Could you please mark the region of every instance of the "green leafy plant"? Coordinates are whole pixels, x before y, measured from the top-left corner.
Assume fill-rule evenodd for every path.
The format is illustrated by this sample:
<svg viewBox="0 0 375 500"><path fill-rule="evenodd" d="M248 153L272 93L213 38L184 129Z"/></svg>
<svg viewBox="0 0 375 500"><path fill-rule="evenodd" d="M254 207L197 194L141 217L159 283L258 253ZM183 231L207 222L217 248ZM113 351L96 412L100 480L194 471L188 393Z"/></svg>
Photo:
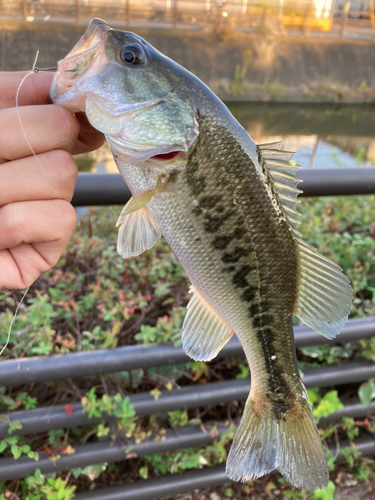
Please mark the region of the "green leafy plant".
<svg viewBox="0 0 375 500"><path fill-rule="evenodd" d="M48 497L48 500L71 500L74 496L75 486L68 486L65 480L59 477L50 477L48 478L37 469L33 476L27 477L23 483L23 487L26 494L25 500L44 500Z"/></svg>
<svg viewBox="0 0 375 500"><path fill-rule="evenodd" d="M355 423L354 419L352 418L347 417L343 417L342 422L342 426L343 430L346 432L348 439L352 440L359 435L359 430Z"/></svg>
<svg viewBox="0 0 375 500"><path fill-rule="evenodd" d="M89 418L102 418L103 413L116 418L117 425L117 429L125 434L126 437L134 437L137 424L136 413L134 408L128 396L123 398L119 393L112 397L103 394L102 398L97 398L94 387L82 398L83 411L88 413ZM98 428L99 437L101 437L108 434L106 428L101 425Z"/></svg>
<svg viewBox="0 0 375 500"><path fill-rule="evenodd" d="M354 466L355 461L359 458L361 454L358 450L354 444L352 447L348 448L340 448L340 452L345 458L347 462L351 468Z"/></svg>
<svg viewBox="0 0 375 500"><path fill-rule="evenodd" d="M86 476L92 481L98 478L107 468L108 463L102 463L104 464L99 464L87 466L86 467L76 468L72 469L72 473L73 475L76 479L80 476L82 475Z"/></svg>
<svg viewBox="0 0 375 500"><path fill-rule="evenodd" d="M313 497L314 499L329 500L334 500L335 486L334 482L330 480L327 487L321 490L318 490L314 492Z"/></svg>
<svg viewBox="0 0 375 500"><path fill-rule="evenodd" d="M39 460L39 454L32 451L30 445L22 442L21 436L8 436L10 437L3 438L0 442L0 453L4 453L7 449L10 451L13 458L17 459L21 457L21 455L25 455L34 460L37 461Z"/></svg>
<svg viewBox="0 0 375 500"><path fill-rule="evenodd" d="M362 384L361 385L358 392L359 397L363 406L367 406L375 397L375 379L370 379L369 381Z"/></svg>
<svg viewBox="0 0 375 500"><path fill-rule="evenodd" d="M317 389L310 389L307 391L311 403L313 407L313 414L317 422L320 418L328 416L334 412L343 408L344 406L338 397L338 394L336 390L329 391L321 398Z"/></svg>
<svg viewBox="0 0 375 500"><path fill-rule="evenodd" d="M253 55L251 50L246 50L243 57L243 61L241 65L239 64L236 65L233 79L229 86L228 94L234 97L238 97L244 93L247 87L247 85L245 81L247 73L248 65Z"/></svg>

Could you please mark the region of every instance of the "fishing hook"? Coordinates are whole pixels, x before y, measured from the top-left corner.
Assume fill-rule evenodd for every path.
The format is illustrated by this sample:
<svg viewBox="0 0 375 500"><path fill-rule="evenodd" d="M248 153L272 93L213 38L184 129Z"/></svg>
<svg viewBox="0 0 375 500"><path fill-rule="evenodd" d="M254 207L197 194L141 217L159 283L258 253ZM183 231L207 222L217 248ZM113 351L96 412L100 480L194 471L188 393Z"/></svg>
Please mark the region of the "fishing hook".
<svg viewBox="0 0 375 500"><path fill-rule="evenodd" d="M33 70L36 74L37 73L41 71L57 71L58 68L56 67L52 67L42 68L34 67Z"/></svg>

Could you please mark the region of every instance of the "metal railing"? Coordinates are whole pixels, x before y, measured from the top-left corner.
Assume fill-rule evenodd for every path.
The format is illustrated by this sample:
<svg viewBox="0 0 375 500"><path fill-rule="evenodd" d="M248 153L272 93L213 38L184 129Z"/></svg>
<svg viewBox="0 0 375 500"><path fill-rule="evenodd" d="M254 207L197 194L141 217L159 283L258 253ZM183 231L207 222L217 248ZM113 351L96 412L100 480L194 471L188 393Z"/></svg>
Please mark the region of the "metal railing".
<svg viewBox="0 0 375 500"><path fill-rule="evenodd" d="M98 0L72 0L64 2L60 0L39 1L35 0L4 0L0 7L0 15L23 19L27 21L48 20L79 24L86 23L93 17L101 17L118 26L137 26L185 28L200 29L210 27L218 31L234 29L247 32L256 31L261 27L269 26L284 31L293 31L298 30L306 34L312 31L343 37L348 30L355 32L365 31L370 36L375 28L375 15L370 4L369 11L335 10L331 7L318 8L313 1L285 1L281 7L279 2L266 2L242 0L211 1L207 0L155 0L151 2L136 0L120 0L112 2L106 2Z"/></svg>
<svg viewBox="0 0 375 500"><path fill-rule="evenodd" d="M75 377L175 364L190 361L181 348L170 345L154 345L149 347L135 346L47 357L17 359L0 362L0 385L4 386ZM37 468L43 473L61 471L107 462L119 462L133 457L165 452L192 446L202 446L210 443L228 430L228 422L212 422L200 426L183 428L167 432L162 436L152 436L139 443L130 440L114 444L110 440L76 446L74 454L51 460L47 453L41 453L38 463L24 456L16 460L9 458L0 458L0 480L15 479L32 475ZM180 389L162 391L157 401L148 393L133 394L130 398L137 416L148 415L180 409L198 408L246 399L249 393L250 379L226 381L186 386ZM197 488L221 485L229 482L222 465L156 479L145 480L130 484L77 494L76 500L149 500L192 490ZM113 417L104 413L101 417L89 418L80 404L72 404L68 413L63 405L9 413L0 423L0 438L7 436L10 425L15 420L22 424L11 433L22 435L48 431L53 429L74 427L112 421ZM317 169L313 171L301 169L298 175L304 179L304 196L375 193L375 168L359 169ZM129 197L129 193L120 176L112 174L80 174L74 198L76 205L89 205L125 203ZM375 376L375 363L364 360L305 370L303 380L306 388L337 386L350 383L359 383ZM297 347L348 342L375 336L375 318L351 319L337 338L331 342L305 326L295 327L295 341ZM346 401L344 407L320 422L333 422L345 416L355 418L375 414L375 401L364 408L358 401ZM364 455L375 454L375 436L369 435L355 440L356 448ZM219 357L239 356L243 355L238 339L234 338L220 352ZM109 193L104 197L100 192L107 189ZM352 443L341 443L342 447L349 447Z"/></svg>
<svg viewBox="0 0 375 500"><path fill-rule="evenodd" d="M297 176L301 179L303 192L300 196L317 196L340 195L367 194L375 193L375 168L343 168L339 169L335 168L319 169L300 169ZM126 202L130 199L130 193L120 174L96 174L82 173L78 175L75 192L72 202L74 206L101 205L109 205L122 204Z"/></svg>

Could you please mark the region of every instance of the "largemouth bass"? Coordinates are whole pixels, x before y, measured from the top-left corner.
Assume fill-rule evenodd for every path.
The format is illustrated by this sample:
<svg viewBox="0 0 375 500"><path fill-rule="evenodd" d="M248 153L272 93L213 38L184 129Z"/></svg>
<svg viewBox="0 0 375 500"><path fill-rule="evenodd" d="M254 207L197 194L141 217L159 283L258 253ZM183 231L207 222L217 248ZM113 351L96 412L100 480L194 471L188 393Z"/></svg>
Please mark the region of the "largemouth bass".
<svg viewBox="0 0 375 500"><path fill-rule="evenodd" d="M253 480L277 468L293 485L311 490L326 487L328 480L328 470L308 398L297 368L292 323L293 314L325 337L334 338L347 320L352 300L351 288L341 269L302 240L302 236L297 230L297 167L291 159L294 154L280 149L280 143L256 145L214 93L196 77L158 51L137 35L112 29L102 20L93 19L81 40L60 63L50 93L52 101L75 112L84 111L92 125L105 134L120 172L132 192L132 198L124 208L119 219L118 250L123 257L138 255L152 246L162 234L180 261L192 283L192 296L182 330L182 341L185 352L195 360L212 360L235 332L240 341L251 369L251 390L227 460L226 474L234 481Z"/></svg>

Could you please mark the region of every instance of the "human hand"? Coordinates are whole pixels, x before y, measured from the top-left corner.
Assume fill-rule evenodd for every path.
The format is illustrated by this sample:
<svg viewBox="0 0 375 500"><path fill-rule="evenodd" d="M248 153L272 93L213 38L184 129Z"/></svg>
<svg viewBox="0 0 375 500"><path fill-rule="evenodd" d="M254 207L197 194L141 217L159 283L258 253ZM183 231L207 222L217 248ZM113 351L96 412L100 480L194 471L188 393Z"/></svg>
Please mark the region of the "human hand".
<svg viewBox="0 0 375 500"><path fill-rule="evenodd" d="M17 72L14 73L0 73L0 288L27 288L38 278L40 274L55 265L69 241L76 223L75 211L70 203L74 190L77 168L71 154L84 153L100 147L104 141L104 136L92 128L83 114L74 115L66 109L55 105L48 105L48 92L53 78L52 74L44 73L33 74L26 79L19 93L19 112L26 135L37 156L38 161L33 155L23 135L17 113L15 100L17 89L25 73Z"/></svg>

